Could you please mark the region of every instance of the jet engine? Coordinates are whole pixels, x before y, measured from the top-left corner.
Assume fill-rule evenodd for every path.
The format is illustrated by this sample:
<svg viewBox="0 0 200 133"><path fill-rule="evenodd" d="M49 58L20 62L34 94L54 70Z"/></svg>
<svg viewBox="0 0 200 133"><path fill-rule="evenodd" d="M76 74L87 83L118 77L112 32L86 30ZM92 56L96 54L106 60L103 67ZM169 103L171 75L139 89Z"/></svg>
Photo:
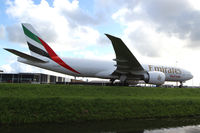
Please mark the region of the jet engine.
<svg viewBox="0 0 200 133"><path fill-rule="evenodd" d="M163 72L157 71L152 71L148 72L148 73L144 75L144 81L149 84L161 85L164 84L165 80L165 74Z"/></svg>

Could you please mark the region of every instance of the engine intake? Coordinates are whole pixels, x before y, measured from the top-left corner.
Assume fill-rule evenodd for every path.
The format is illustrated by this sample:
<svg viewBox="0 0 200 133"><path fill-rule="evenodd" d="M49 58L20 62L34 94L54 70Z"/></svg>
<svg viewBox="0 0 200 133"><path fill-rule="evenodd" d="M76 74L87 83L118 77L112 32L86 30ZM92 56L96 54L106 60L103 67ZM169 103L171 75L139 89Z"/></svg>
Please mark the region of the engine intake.
<svg viewBox="0 0 200 133"><path fill-rule="evenodd" d="M148 73L144 75L144 81L149 84L161 85L164 84L165 80L165 74L163 72L155 71L152 71L148 72Z"/></svg>

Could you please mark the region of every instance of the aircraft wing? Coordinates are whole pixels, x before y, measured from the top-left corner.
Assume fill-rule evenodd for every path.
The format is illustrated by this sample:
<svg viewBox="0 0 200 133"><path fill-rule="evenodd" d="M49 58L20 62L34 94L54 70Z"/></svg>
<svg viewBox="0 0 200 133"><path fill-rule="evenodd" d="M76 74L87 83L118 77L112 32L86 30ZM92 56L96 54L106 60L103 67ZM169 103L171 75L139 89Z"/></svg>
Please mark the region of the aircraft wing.
<svg viewBox="0 0 200 133"><path fill-rule="evenodd" d="M117 67L116 71L114 71L120 74L125 74L125 75L129 74L133 74L139 72L143 72L145 71L141 64L139 62L136 58L131 52L120 38L115 37L108 34L104 34L111 40L116 56L116 59L114 59L117 63L116 67Z"/></svg>
<svg viewBox="0 0 200 133"><path fill-rule="evenodd" d="M40 63L45 63L48 61L44 61L38 58L32 56L18 51L13 49L9 49L3 48L6 50L16 55L25 59L29 60Z"/></svg>

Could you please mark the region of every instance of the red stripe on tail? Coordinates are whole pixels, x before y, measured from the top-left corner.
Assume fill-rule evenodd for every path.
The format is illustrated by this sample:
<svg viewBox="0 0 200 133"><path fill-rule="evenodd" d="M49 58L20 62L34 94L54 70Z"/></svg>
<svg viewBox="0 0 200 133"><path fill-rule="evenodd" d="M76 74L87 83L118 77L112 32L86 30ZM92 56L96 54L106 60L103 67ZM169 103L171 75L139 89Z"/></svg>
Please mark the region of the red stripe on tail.
<svg viewBox="0 0 200 133"><path fill-rule="evenodd" d="M68 65L59 57L57 55L48 45L48 44L38 37L38 38L47 51L53 61L54 61L65 68L73 72L80 74L80 73L72 68Z"/></svg>

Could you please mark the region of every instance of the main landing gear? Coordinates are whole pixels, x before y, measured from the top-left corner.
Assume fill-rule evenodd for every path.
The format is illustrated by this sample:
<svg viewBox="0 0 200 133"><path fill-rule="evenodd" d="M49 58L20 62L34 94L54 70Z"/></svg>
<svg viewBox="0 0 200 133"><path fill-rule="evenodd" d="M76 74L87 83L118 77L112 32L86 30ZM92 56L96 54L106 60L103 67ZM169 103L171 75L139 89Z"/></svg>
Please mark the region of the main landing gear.
<svg viewBox="0 0 200 133"><path fill-rule="evenodd" d="M119 82L115 82L115 83L113 82L117 79L110 79L110 85L113 86L128 86L129 85L126 80L123 80Z"/></svg>
<svg viewBox="0 0 200 133"><path fill-rule="evenodd" d="M119 81L120 79L120 84L118 85L123 86L128 86L127 80L127 76L125 75L121 75Z"/></svg>
<svg viewBox="0 0 200 133"><path fill-rule="evenodd" d="M115 85L114 84L115 79L110 79L111 86Z"/></svg>

